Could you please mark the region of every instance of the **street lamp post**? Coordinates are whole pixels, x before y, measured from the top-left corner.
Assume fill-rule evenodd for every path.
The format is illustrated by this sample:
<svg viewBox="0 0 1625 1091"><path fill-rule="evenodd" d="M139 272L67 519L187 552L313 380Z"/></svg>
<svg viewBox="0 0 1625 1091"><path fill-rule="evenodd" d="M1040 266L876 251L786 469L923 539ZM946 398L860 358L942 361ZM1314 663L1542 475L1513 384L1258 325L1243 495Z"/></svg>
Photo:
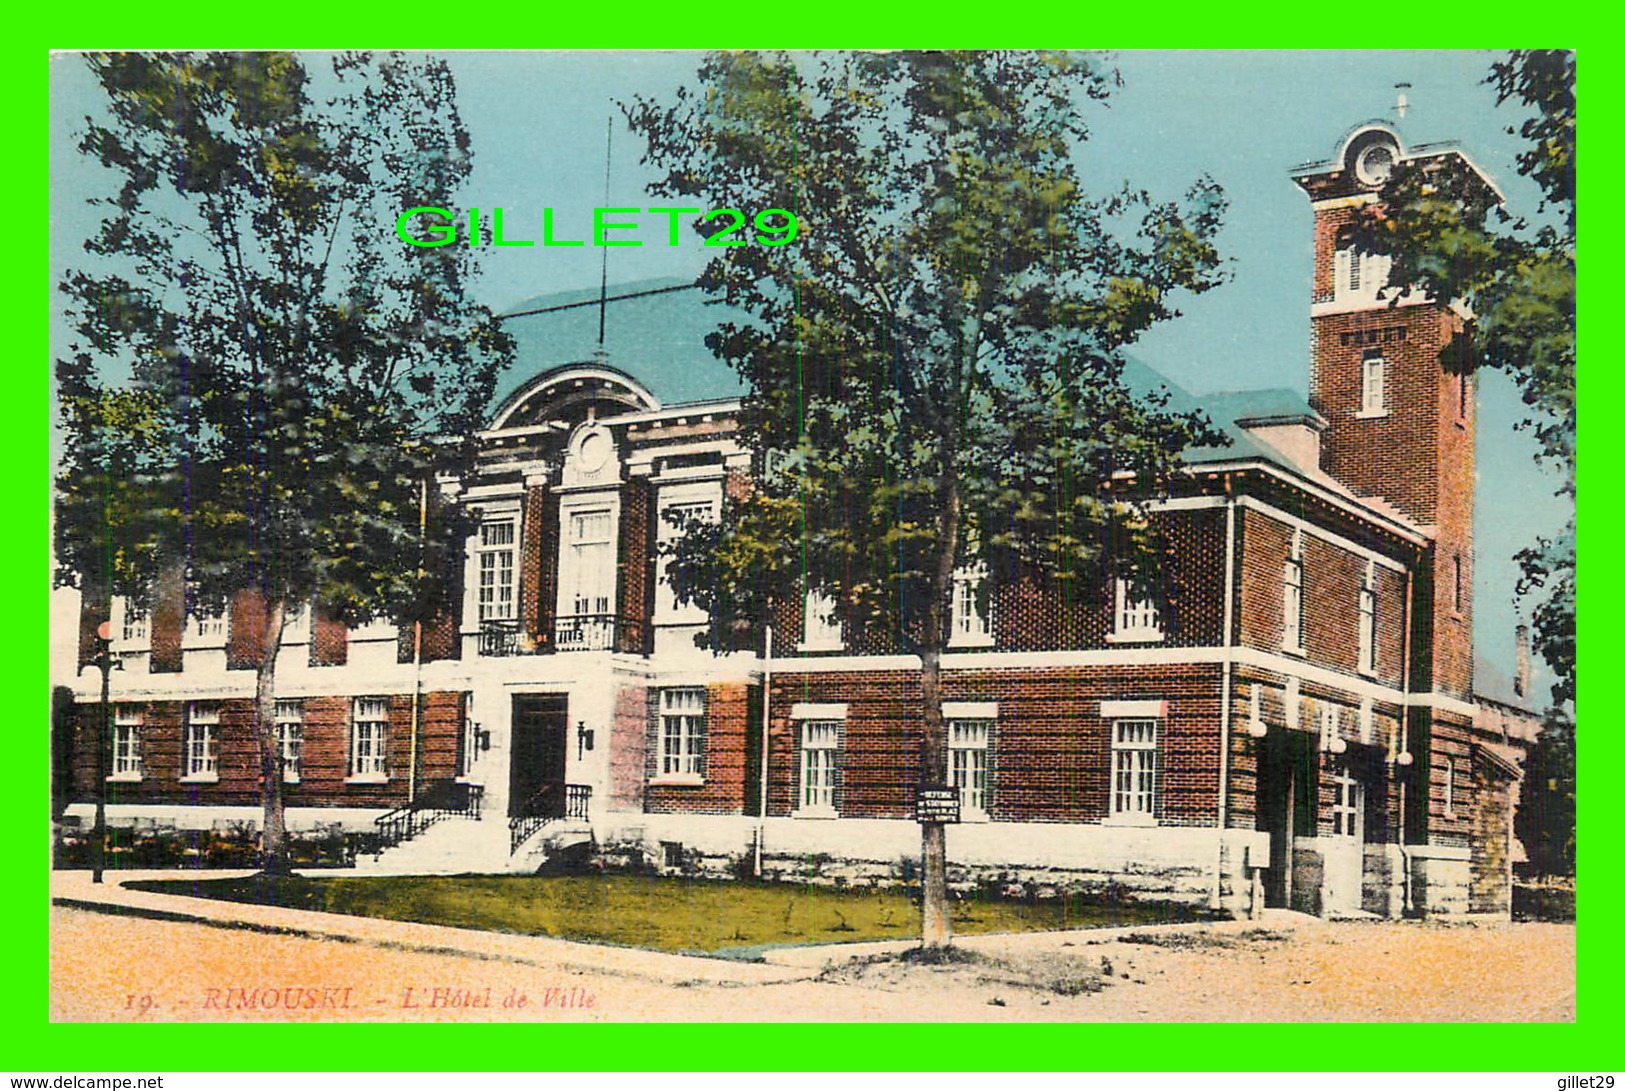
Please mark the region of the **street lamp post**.
<svg viewBox="0 0 1625 1091"><path fill-rule="evenodd" d="M96 748L95 795L95 811L92 836L92 883L102 884L107 848L106 795L108 752L112 736L112 713L110 701L110 675L113 668L111 621L104 621L97 629L98 648L95 663L101 673L101 710Z"/></svg>

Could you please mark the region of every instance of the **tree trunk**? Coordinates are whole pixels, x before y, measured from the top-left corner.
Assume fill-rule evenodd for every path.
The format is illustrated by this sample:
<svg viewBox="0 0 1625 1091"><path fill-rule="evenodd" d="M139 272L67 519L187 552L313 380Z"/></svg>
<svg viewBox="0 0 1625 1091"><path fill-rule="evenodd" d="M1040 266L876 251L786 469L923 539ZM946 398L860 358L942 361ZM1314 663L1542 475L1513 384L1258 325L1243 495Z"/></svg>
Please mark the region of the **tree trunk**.
<svg viewBox="0 0 1625 1091"><path fill-rule="evenodd" d="M282 875L290 872L286 848L286 824L281 753L276 727L275 671L286 615L286 596L278 596L268 604L256 668L255 728L259 743L263 813L260 864L262 873Z"/></svg>
<svg viewBox="0 0 1625 1091"><path fill-rule="evenodd" d="M951 925L948 906L946 878L946 827L944 823L922 821L922 947L929 949L945 947L951 943ZM923 713L920 787L942 787L946 782L946 734L942 711L939 648L922 648L921 688Z"/></svg>

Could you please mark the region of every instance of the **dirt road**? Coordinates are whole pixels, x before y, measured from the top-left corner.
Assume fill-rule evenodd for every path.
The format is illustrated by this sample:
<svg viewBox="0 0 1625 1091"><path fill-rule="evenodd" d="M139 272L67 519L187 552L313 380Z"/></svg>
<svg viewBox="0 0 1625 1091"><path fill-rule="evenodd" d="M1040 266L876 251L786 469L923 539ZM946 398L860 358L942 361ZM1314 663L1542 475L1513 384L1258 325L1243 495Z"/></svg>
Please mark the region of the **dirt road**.
<svg viewBox="0 0 1625 1091"><path fill-rule="evenodd" d="M969 965L915 966L888 960L839 967L803 980L748 985L664 984L637 977L129 917L52 907L52 1018L61 1021L497 1021L1321 1021L1545 1021L1574 1019L1574 927L1540 924L1315 923L1290 931L1147 933L1133 941L1092 942L1085 932L1056 936L1050 944L986 944L978 961Z"/></svg>

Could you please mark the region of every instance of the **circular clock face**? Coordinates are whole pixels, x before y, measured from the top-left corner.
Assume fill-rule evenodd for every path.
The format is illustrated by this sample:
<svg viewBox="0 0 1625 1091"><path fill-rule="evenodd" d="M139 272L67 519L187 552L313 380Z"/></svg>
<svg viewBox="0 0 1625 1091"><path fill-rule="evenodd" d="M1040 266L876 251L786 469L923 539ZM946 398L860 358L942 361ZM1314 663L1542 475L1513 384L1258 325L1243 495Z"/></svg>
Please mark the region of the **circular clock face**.
<svg viewBox="0 0 1625 1091"><path fill-rule="evenodd" d="M1360 181L1366 185L1377 186L1383 185L1391 175L1397 159L1396 150L1391 144L1384 142L1369 145L1360 152L1355 162L1355 172Z"/></svg>
<svg viewBox="0 0 1625 1091"><path fill-rule="evenodd" d="M593 431L584 436L579 447L578 456L582 470L589 473L599 470L606 464L610 457L612 444L609 436L601 431Z"/></svg>

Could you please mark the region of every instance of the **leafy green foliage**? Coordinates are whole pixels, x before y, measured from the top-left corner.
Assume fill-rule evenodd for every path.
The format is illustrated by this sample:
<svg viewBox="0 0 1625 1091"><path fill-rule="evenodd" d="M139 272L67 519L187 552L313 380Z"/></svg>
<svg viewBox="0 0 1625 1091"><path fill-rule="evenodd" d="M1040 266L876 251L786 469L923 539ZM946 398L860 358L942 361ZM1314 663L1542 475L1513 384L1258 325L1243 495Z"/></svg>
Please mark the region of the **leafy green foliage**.
<svg viewBox="0 0 1625 1091"><path fill-rule="evenodd" d="M456 113L451 76L440 62L355 54L337 56L319 94L301 60L288 54L96 54L88 59L107 96L108 116L90 122L80 148L120 176L97 234L86 242L87 267L70 272L62 285L80 336L71 357L58 365L69 454L60 486L66 499L91 494L98 474L116 491L137 486L165 519L134 536L139 551L160 544L180 550L196 597L217 603L246 585L274 600L318 598L355 618L411 603L418 594L418 491L424 479L465 451L511 347L488 312L464 299L475 251L465 247L410 249L393 236L393 218L403 207L448 200L471 166L467 135ZM59 542L97 532L95 513L66 504L59 511ZM69 572L84 572L84 546L60 551Z"/></svg>
<svg viewBox="0 0 1625 1091"><path fill-rule="evenodd" d="M1519 806L1515 816L1516 833L1528 853L1531 868L1536 875L1574 875L1576 859L1576 746L1574 724L1559 711L1549 713L1529 758L1521 788Z"/></svg>
<svg viewBox="0 0 1625 1091"><path fill-rule="evenodd" d="M734 501L720 526L695 526L675 545L670 572L680 595L711 609L722 644L731 643L774 602L795 602L810 586L828 590L849 625L884 628L901 646L927 653L943 645L952 570L978 556L999 572L1041 572L1064 583L1097 580L1106 566L1147 566L1152 550L1142 510L1107 489L1114 475L1131 473L1148 493L1165 480L1183 446L1217 440L1204 421L1130 394L1117 352L1155 321L1172 316L1179 291L1201 292L1221 281L1221 264L1213 243L1225 203L1215 183L1201 179L1181 201L1163 201L1127 186L1090 198L1074 148L1088 138L1084 111L1108 97L1117 77L1090 57L1031 53L713 54L700 67L699 88L665 104L638 99L624 109L648 144L646 160L664 171L657 191L713 207L792 209L804 227L794 245L719 249L701 284L749 318L721 323L707 343L748 383L741 432L757 456L753 492Z"/></svg>
<svg viewBox="0 0 1625 1091"><path fill-rule="evenodd" d="M1486 81L1497 88L1499 104L1511 103L1528 114L1513 131L1531 143L1518 158L1519 172L1539 184L1545 197L1535 218L1516 217L1501 206L1496 195L1472 178L1414 167L1397 169L1383 191L1384 208L1365 217L1361 239L1367 249L1393 255L1392 281L1420 285L1436 298L1464 300L1472 309L1468 351L1455 353L1446 365L1459 368L1469 361L1506 371L1516 382L1529 413L1519 425L1535 435L1541 458L1564 471L1563 495L1574 496L1576 418L1575 379L1575 55L1566 51L1520 49L1494 65ZM1573 524L1562 534L1539 542L1517 555L1523 571L1519 592L1545 591L1534 611L1534 642L1557 677L1552 698L1560 704L1575 697Z"/></svg>
<svg viewBox="0 0 1625 1091"><path fill-rule="evenodd" d="M449 70L438 60L339 54L320 78L291 53L120 54L86 58L107 97L103 117L89 119L79 147L119 179L80 267L60 285L78 338L57 366L65 441L56 525L60 578L98 594L143 595L162 569L184 566L188 610L218 609L238 590L256 589L266 601L256 681L266 869L283 866L281 780L273 717L275 663L288 608L314 599L347 620L422 617L436 576L451 572L455 527L430 538L420 530L420 500L431 476L463 464L512 345L488 311L465 299L477 251L469 247L412 248L394 236L394 218L406 207L450 204L472 161Z"/></svg>

